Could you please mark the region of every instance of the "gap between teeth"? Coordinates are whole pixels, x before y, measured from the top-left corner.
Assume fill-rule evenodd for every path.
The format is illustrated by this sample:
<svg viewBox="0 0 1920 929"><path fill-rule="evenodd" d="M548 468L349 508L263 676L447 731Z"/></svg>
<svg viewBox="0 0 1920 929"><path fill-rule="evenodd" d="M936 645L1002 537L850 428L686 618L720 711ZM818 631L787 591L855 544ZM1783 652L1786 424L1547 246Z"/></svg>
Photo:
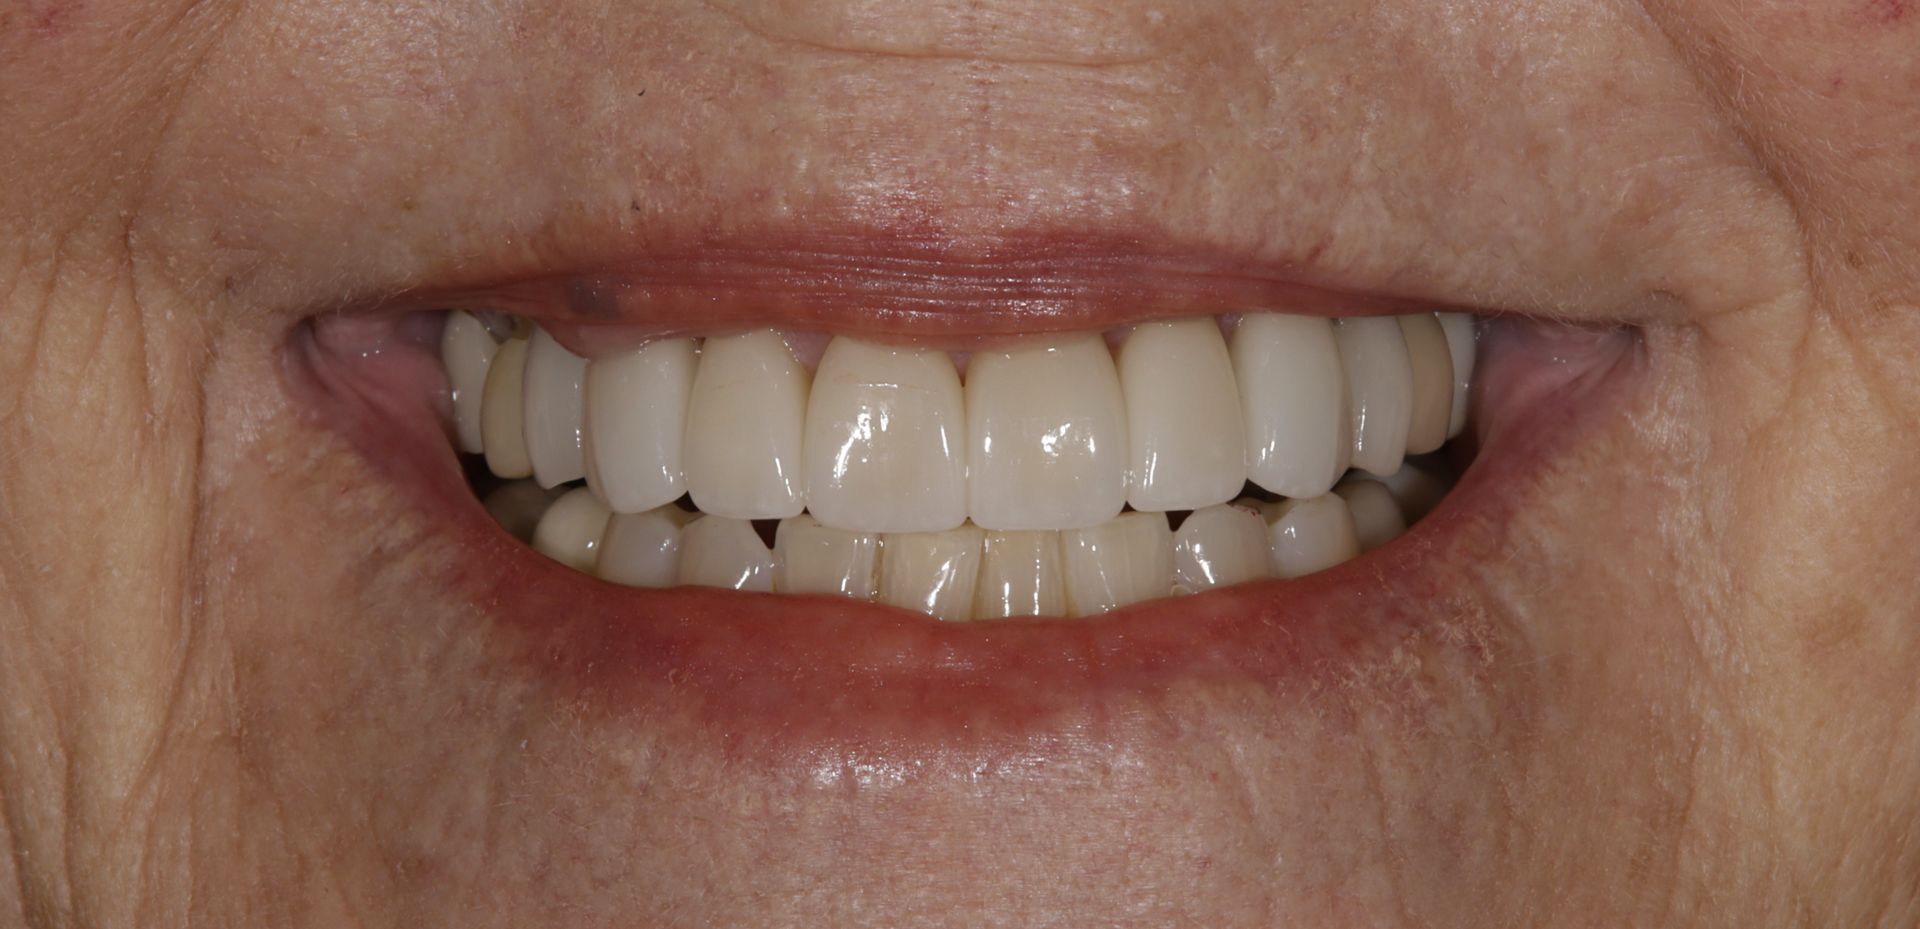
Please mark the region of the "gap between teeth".
<svg viewBox="0 0 1920 929"><path fill-rule="evenodd" d="M455 441L506 482L486 499L502 526L565 565L634 587L698 585L761 591L839 594L913 609L947 620L1100 613L1145 600L1327 569L1394 538L1446 493L1442 470L1406 459L1435 451L1463 430L1475 351L1473 319L1460 313L1336 319L1269 313L1140 323L1112 348L1099 333L1057 334L970 354L963 381L947 352L834 336L810 372L776 330L661 340L587 362L538 329L452 311L440 345L453 397ZM751 521L779 520L770 550Z"/></svg>

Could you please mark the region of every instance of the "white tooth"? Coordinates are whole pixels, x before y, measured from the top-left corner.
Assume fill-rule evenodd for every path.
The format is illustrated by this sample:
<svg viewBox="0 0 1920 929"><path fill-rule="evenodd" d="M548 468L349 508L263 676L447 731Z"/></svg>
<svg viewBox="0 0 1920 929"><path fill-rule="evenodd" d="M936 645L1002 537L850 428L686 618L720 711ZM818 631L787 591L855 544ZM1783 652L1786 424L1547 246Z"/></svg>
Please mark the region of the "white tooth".
<svg viewBox="0 0 1920 929"><path fill-rule="evenodd" d="M688 404L699 356L693 339L664 339L615 355L598 358L588 364L585 376L585 461L587 482L616 513L639 513L673 501L685 493L682 448Z"/></svg>
<svg viewBox="0 0 1920 929"><path fill-rule="evenodd" d="M441 355L450 388L459 450L469 453L481 453L484 449L481 421L485 384L489 367L499 347L487 327L468 313L455 311L448 314L441 341Z"/></svg>
<svg viewBox="0 0 1920 929"><path fill-rule="evenodd" d="M884 603L929 614L946 621L965 621L972 618L977 582L982 556L983 531L976 526L964 525L959 528L941 532L888 534L881 538L881 576L879 598Z"/></svg>
<svg viewBox="0 0 1920 929"><path fill-rule="evenodd" d="M1334 492L1347 502L1355 525L1357 538L1362 552L1370 551L1393 540L1406 531L1407 526L1399 505L1385 485L1376 480L1350 479L1337 486Z"/></svg>
<svg viewBox="0 0 1920 929"><path fill-rule="evenodd" d="M599 546L608 524L610 511L586 488L577 488L560 497L544 513L533 533L532 548L578 571L593 573L599 554Z"/></svg>
<svg viewBox="0 0 1920 929"><path fill-rule="evenodd" d="M610 520L603 535L596 571L599 576L608 581L634 587L659 588L674 586L680 558L681 533L687 513L676 506L668 505L644 512L615 514Z"/></svg>
<svg viewBox="0 0 1920 929"><path fill-rule="evenodd" d="M1406 454L1425 454L1439 449L1447 440L1453 403L1454 385L1450 349L1444 331L1433 313L1399 316L1398 321L1409 357L1413 396L1406 450Z"/></svg>
<svg viewBox="0 0 1920 929"><path fill-rule="evenodd" d="M1457 437L1464 429L1469 411L1471 378L1474 368L1476 352L1475 325L1472 315L1460 313L1438 313L1437 317L1445 335L1450 353L1453 382L1453 393L1448 438Z"/></svg>
<svg viewBox="0 0 1920 929"><path fill-rule="evenodd" d="M783 593L835 593L859 599L872 599L875 595L879 542L875 534L826 527L807 513L780 521L775 533L773 589Z"/></svg>
<svg viewBox="0 0 1920 929"><path fill-rule="evenodd" d="M1335 566L1358 555L1359 544L1353 518L1345 501L1335 493L1318 497L1286 500L1272 507L1269 514L1268 537L1274 573L1283 578L1295 578Z"/></svg>
<svg viewBox="0 0 1920 929"><path fill-rule="evenodd" d="M1413 401L1413 381L1405 341L1394 317L1353 317L1340 320L1336 332L1349 389L1353 443L1352 466L1378 474L1392 473L1404 458Z"/></svg>
<svg viewBox="0 0 1920 929"><path fill-rule="evenodd" d="M486 510L506 532L522 542L529 541L542 516L553 502L566 492L562 489L546 489L529 480L515 480L500 486L488 494L483 504Z"/></svg>
<svg viewBox="0 0 1920 929"><path fill-rule="evenodd" d="M1348 387L1332 322L1326 318L1257 312L1241 318L1230 339L1230 354L1245 421L1248 476L1254 483L1274 493L1289 496L1315 496L1326 493L1348 467L1352 444L1349 417Z"/></svg>
<svg viewBox="0 0 1920 929"><path fill-rule="evenodd" d="M708 514L739 519L774 519L795 516L805 508L805 477L802 467L804 420L808 400L809 378L778 331L760 330L705 339L690 398L684 459L687 485L697 507Z"/></svg>
<svg viewBox="0 0 1920 929"><path fill-rule="evenodd" d="M1173 535L1175 581L1188 592L1197 592L1217 587L1229 586L1271 576L1266 526L1259 510L1228 504L1220 504L1193 511Z"/></svg>
<svg viewBox="0 0 1920 929"><path fill-rule="evenodd" d="M1127 486L1125 405L1110 353L1100 335L1043 339L1005 350L977 351L970 356L965 389L970 478L969 513L976 524L989 529L1082 528L1097 525L1119 513L1125 502Z"/></svg>
<svg viewBox="0 0 1920 929"><path fill-rule="evenodd" d="M676 584L766 592L772 591L774 567L772 555L748 520L708 515L696 518L681 529L680 560L676 576Z"/></svg>
<svg viewBox="0 0 1920 929"><path fill-rule="evenodd" d="M1098 526L1061 532L1062 561L1070 615L1081 616L1095 615L1145 600L1169 596L1173 585L1173 541L1166 517L1161 513L1128 512Z"/></svg>
<svg viewBox="0 0 1920 929"><path fill-rule="evenodd" d="M1243 418L1228 349L1214 317L1143 323L1129 335L1114 358L1126 405L1129 442L1129 504L1141 511L1190 510L1231 500L1246 483L1246 449Z"/></svg>
<svg viewBox="0 0 1920 929"><path fill-rule="evenodd" d="M946 352L884 346L838 336L827 346L816 371L807 413L804 461L808 477L807 510L828 526L872 532L934 532L958 527L966 517L965 418L961 384L950 356Z"/></svg>
<svg viewBox="0 0 1920 929"><path fill-rule="evenodd" d="M976 619L1034 616L1063 616L1066 612L1065 584L1061 563L1059 533L1054 531L987 531L982 538L982 554L972 611Z"/></svg>
<svg viewBox="0 0 1920 929"><path fill-rule="evenodd" d="M533 473L525 439L524 420L523 378L528 347L527 339L514 338L502 343L489 368L483 393L481 421L487 464L494 475L504 478L527 478Z"/></svg>
<svg viewBox="0 0 1920 929"><path fill-rule="evenodd" d="M529 341L523 390L527 446L535 479L543 486L550 487L581 478L585 472L582 444L583 399L582 392L587 360L571 353L544 330L536 328Z"/></svg>
<svg viewBox="0 0 1920 929"><path fill-rule="evenodd" d="M1401 512L1409 524L1417 522L1433 510L1451 489L1451 481L1442 475L1413 462L1408 462L1391 475L1379 476L1357 473L1356 477L1379 482L1385 485L1399 504Z"/></svg>

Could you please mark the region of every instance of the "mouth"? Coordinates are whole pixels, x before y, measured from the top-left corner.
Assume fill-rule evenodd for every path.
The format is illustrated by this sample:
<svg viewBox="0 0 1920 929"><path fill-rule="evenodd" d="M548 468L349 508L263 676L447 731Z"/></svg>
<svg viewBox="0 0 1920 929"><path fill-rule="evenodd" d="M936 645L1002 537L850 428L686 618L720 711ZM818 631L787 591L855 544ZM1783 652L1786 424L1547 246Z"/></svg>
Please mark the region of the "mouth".
<svg viewBox="0 0 1920 929"><path fill-rule="evenodd" d="M431 587L471 607L493 648L577 705L627 717L669 699L761 744L1022 737L1087 718L1106 692L1154 693L1197 678L1306 694L1360 660L1451 623L1443 640L1468 653L1486 641L1464 629L1493 612L1461 578L1470 566L1513 555L1507 528L1535 478L1550 472L1640 369L1636 328L1573 326L1511 314L1226 274L1206 285L1120 260L1101 264L1099 292L1021 264L940 276L941 286L902 286L899 268L847 259L820 273L817 255L754 277L733 264L720 276L662 259L644 271L595 269L421 292L377 306L310 317L291 337L291 379L317 415L403 490L458 555Z"/></svg>

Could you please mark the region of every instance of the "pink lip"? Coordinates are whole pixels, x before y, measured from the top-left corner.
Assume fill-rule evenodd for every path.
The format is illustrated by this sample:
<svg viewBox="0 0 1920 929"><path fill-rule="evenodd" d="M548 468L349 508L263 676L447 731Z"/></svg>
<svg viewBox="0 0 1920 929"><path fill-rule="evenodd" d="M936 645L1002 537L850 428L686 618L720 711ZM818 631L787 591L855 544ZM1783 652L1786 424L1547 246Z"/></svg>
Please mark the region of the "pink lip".
<svg viewBox="0 0 1920 929"><path fill-rule="evenodd" d="M1497 324L1483 345L1478 391L1478 458L1442 506L1395 543L1332 570L1299 580L1266 582L1144 604L1095 619L946 624L901 610L834 598L751 594L707 589L639 590L611 585L544 559L499 530L472 497L443 431L445 397L436 359L427 346L397 341L378 357L342 358L308 333L295 339L289 378L328 426L346 436L454 541L462 557L443 577L423 579L423 589L475 605L503 662L541 682L556 698L611 720L642 719L663 706L727 735L736 750L789 757L828 746L1005 744L1070 725L1093 732L1106 695L1150 693L1195 681L1216 681L1307 694L1369 651L1390 648L1412 627L1474 606L1461 569L1501 554L1507 528L1526 495L1520 491L1560 449L1568 448L1637 368L1633 340L1621 330L1583 344L1581 352L1549 352L1530 344L1529 323Z"/></svg>

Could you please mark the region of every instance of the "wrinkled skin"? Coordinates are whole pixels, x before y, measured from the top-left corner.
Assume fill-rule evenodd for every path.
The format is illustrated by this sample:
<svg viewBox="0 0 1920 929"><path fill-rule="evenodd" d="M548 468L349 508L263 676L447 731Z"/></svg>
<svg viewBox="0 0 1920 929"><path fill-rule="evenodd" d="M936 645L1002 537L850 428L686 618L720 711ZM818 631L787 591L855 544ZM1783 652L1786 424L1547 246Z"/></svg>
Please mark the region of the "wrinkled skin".
<svg viewBox="0 0 1920 929"><path fill-rule="evenodd" d="M1903 0L1307 4L842 0L441 4L29 0L0 14L0 596L0 923L11 925L501 925L1910 926L1920 919L1920 432L1920 117L1920 7ZM967 246L1015 229L1204 242L1363 288L1644 329L1632 389L1524 484L1503 554L1460 564L1463 615L1440 616L1388 658L1358 655L1332 688L1180 688L1150 706L1106 706L1104 727L1043 733L979 766L926 748L861 776L776 758L740 764L667 704L613 720L583 715L488 650L484 615L429 583L457 553L401 489L303 410L281 372L288 329L300 316L411 286L519 271L590 236L642 253L657 229L908 235Z"/></svg>

